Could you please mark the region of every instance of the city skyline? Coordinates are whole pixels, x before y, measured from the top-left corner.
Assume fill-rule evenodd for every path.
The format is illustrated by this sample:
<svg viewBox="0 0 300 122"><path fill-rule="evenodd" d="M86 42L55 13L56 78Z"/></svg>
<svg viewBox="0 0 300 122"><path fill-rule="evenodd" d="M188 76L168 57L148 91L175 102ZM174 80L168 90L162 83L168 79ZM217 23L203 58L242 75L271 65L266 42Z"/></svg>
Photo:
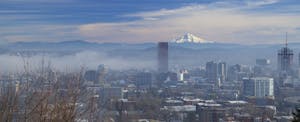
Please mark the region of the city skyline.
<svg viewBox="0 0 300 122"><path fill-rule="evenodd" d="M238 1L234 0L224 1L214 0L184 1L178 0L174 2L163 1L125 1L115 2L103 1L99 2L92 0L87 1L73 0L53 0L55 1L37 0L24 1L22 0L5 0L1 2L0 16L2 20L0 24L1 29L0 39L2 43L23 41L22 42L34 41L43 42L54 42L78 40L85 40L93 42L114 42L137 43L167 41L172 40L186 33L192 33L209 41L213 41L221 43L256 44L264 44L283 43L285 31L289 33L289 42L296 42L300 39L299 34L299 30L300 26L298 22L300 20L299 13L299 1L293 0L253 0L255 1L246 0Z"/></svg>
<svg viewBox="0 0 300 122"><path fill-rule="evenodd" d="M300 4L299 0L0 0L0 121L7 122L25 121L29 122L160 122L300 122Z"/></svg>

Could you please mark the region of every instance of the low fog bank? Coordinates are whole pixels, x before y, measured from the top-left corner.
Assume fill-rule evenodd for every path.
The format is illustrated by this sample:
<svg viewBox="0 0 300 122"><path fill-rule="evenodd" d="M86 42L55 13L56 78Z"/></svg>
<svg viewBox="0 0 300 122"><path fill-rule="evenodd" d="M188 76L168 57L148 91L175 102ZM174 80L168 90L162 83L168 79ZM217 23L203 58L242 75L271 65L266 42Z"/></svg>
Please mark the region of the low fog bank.
<svg viewBox="0 0 300 122"><path fill-rule="evenodd" d="M61 51L48 53L44 53L38 50L33 50L30 56L20 56L15 53L4 53L0 54L0 72L20 72L24 71L24 64L28 63L29 69L34 70L42 67L44 61L44 66L49 66L55 70L63 72L71 72L80 70L81 68L90 69L96 69L98 65L103 64L109 68L115 70L138 69L146 69L155 70L157 62L157 48L152 47L140 49L133 49L129 47L128 48L104 50L101 51L88 49L81 51ZM277 63L277 51L281 48L275 47L244 47L226 48L212 47L204 49L196 49L177 47L170 46L169 51L169 60L170 68L179 67L185 68L190 67L194 68L200 66L205 66L205 63L209 61L225 61L228 65L240 64L251 65L255 65L255 60L258 58L266 58L271 60L271 66L275 68ZM298 62L298 52L300 51L298 48L294 48L294 61L296 65Z"/></svg>
<svg viewBox="0 0 300 122"><path fill-rule="evenodd" d="M3 73L9 73L20 72L24 71L24 65L28 66L30 70L34 70L39 68L43 66L49 66L55 70L65 72L65 71L69 72L76 71L80 70L81 68L90 69L96 69L99 64L105 64L108 68L116 70L122 70L134 68L140 68L138 69L145 68L150 69L154 68L156 64L155 60L144 59L139 57L135 58L122 56L111 56L104 53L92 51L83 51L77 53L63 56L59 55L45 54L39 54L31 56L26 56L14 55L4 54L0 55L0 71Z"/></svg>

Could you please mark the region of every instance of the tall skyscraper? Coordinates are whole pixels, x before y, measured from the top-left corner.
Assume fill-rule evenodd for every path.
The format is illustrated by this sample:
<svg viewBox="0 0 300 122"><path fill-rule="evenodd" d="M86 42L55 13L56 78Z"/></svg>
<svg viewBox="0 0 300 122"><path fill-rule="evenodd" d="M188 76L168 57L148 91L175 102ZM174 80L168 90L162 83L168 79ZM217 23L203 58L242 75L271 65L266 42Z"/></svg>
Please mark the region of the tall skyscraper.
<svg viewBox="0 0 300 122"><path fill-rule="evenodd" d="M211 62L207 62L206 65L206 76L209 82L214 82L218 81L218 64L216 62L210 61Z"/></svg>
<svg viewBox="0 0 300 122"><path fill-rule="evenodd" d="M291 74L292 70L293 60L293 50L289 49L288 47L287 38L286 40L285 47L281 48L278 52L278 70L280 73L284 73Z"/></svg>
<svg viewBox="0 0 300 122"><path fill-rule="evenodd" d="M209 61L211 62L207 62L206 65L206 75L208 79L208 81L213 81L215 82L219 80L222 82L224 82L226 80L227 72L226 63L224 62L217 62Z"/></svg>
<svg viewBox="0 0 300 122"><path fill-rule="evenodd" d="M218 75L221 81L222 82L226 81L227 73L227 69L226 62L219 62L218 65Z"/></svg>
<svg viewBox="0 0 300 122"><path fill-rule="evenodd" d="M230 66L228 69L228 80L231 81L235 81L239 80L239 78L238 73L239 75L242 71L242 65L238 64L237 64Z"/></svg>
<svg viewBox="0 0 300 122"><path fill-rule="evenodd" d="M99 84L103 86L104 86L105 82L105 75L107 71L106 72L107 69L104 64L100 64L98 67L97 72L98 79L96 80L98 81L97 84Z"/></svg>
<svg viewBox="0 0 300 122"><path fill-rule="evenodd" d="M167 73L168 71L168 42L159 42L158 45L158 72L163 73Z"/></svg>
<svg viewBox="0 0 300 122"><path fill-rule="evenodd" d="M274 97L274 82L273 78L263 77L256 77L252 78L247 78L243 79L243 94L246 96L253 96L258 98L273 97Z"/></svg>

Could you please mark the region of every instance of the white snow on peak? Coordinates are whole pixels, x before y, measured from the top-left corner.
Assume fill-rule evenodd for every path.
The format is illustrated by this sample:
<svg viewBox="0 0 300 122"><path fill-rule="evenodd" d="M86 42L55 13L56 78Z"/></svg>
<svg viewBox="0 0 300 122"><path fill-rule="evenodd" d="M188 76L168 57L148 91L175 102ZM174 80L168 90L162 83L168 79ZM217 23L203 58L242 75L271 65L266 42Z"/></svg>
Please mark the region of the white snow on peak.
<svg viewBox="0 0 300 122"><path fill-rule="evenodd" d="M199 37L196 36L190 33L186 33L186 34L174 40L173 42L178 43L215 43L212 41L208 41Z"/></svg>

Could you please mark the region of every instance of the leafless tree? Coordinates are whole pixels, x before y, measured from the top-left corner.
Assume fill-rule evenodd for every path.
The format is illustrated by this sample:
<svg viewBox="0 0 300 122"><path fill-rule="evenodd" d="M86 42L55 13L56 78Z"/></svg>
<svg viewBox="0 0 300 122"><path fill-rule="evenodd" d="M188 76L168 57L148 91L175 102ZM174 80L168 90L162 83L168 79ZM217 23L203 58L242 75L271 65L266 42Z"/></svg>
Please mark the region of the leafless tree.
<svg viewBox="0 0 300 122"><path fill-rule="evenodd" d="M96 114L98 110L97 104L97 98L95 98L93 94L86 92L83 87L83 69L77 73L59 73L59 76L52 74L54 73L49 66L47 67L44 66L44 59L43 61L41 70L29 70L29 64L25 58L23 58L24 66L24 73L17 74L18 80L18 84L13 81L17 79L15 79L6 82L5 86L2 85L0 95L0 120L7 122L17 121L28 122L56 122L60 121L69 122L73 122L80 119L95 120Z"/></svg>

